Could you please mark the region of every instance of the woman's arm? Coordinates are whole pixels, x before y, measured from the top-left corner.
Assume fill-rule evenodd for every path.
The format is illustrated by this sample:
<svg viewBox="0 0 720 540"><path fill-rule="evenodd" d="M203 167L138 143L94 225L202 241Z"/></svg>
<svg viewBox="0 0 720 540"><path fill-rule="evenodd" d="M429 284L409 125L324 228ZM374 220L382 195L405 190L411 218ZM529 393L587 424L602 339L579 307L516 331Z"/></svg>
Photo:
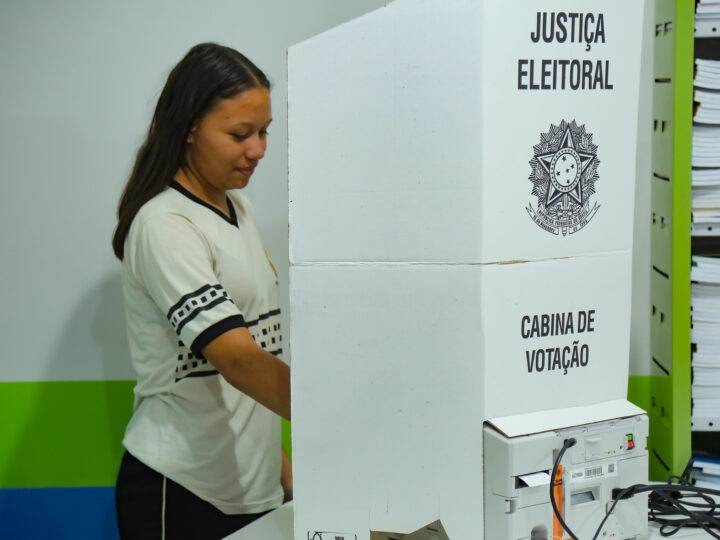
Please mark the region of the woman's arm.
<svg viewBox="0 0 720 540"><path fill-rule="evenodd" d="M202 353L229 383L283 418L290 420L290 369L285 363L259 346L246 328L235 328L220 335L203 348Z"/></svg>

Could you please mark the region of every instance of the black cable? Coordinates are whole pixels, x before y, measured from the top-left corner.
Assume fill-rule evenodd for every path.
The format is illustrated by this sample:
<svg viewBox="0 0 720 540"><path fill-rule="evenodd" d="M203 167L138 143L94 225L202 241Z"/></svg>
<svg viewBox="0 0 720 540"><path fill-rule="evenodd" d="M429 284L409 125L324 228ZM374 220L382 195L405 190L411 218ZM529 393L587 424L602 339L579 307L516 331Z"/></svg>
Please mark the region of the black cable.
<svg viewBox="0 0 720 540"><path fill-rule="evenodd" d="M620 491L615 500L608 511L603 519L600 523L594 535L592 540L596 540L601 532L603 526L613 511L618 502L624 498L630 497L636 493L630 494L634 489L642 485L633 485Z"/></svg>
<svg viewBox="0 0 720 540"><path fill-rule="evenodd" d="M631 497L637 494L646 492L650 493L649 504L649 520L655 521L661 525L660 532L661 536L666 537L672 536L684 527L696 527L705 531L713 538L720 539L720 533L714 532L711 528L720 529L720 507L709 495L720 496L720 490L698 487L688 483L674 484L670 481L660 485L637 484L623 489L616 495L613 503L600 524L592 540L597 539L606 521L613 511L620 500ZM705 503L690 501L680 501L684 498L688 499L695 498L701 499ZM691 507L706 509L706 511L692 510L685 507ZM689 478L684 475L679 480L689 482Z"/></svg>
<svg viewBox="0 0 720 540"><path fill-rule="evenodd" d="M713 538L720 540L720 502L715 501L712 496L720 497L720 490L695 486L691 484L692 458L681 475L671 477L666 484L636 484L618 491L613 489L614 501L600 523L592 539L597 540L605 523L620 501L641 493L649 493L648 505L649 515L648 519L660 524L660 536L669 537L677 533L681 528L690 527L702 529ZM578 540L577 536L570 530L560 514L554 494L555 478L563 456L567 450L576 444L576 439L571 438L566 440L554 463L550 483L550 501L555 515L564 530L574 540Z"/></svg>
<svg viewBox="0 0 720 540"><path fill-rule="evenodd" d="M671 536L683 527L694 527L701 528L711 536L720 539L720 533L714 532L711 528L720 529L720 513L718 509L718 503L710 496L711 494L720 495L720 491L707 488L701 488L690 484L690 478L691 460L682 476L676 479L679 484L673 484L673 477L660 490L652 490L649 501L650 519L661 524L660 533L664 536ZM694 502L693 499L699 499L704 502ZM690 508L704 509L707 511L694 510ZM681 499L689 499L682 502ZM677 517L683 515L687 517Z"/></svg>
<svg viewBox="0 0 720 540"><path fill-rule="evenodd" d="M577 536L571 531L563 519L558 508L554 495L554 487L555 479L562 457L567 450L576 444L577 440L574 438L570 438L565 441L554 463L550 481L550 499L552 507L556 517L565 531L568 533L573 540L578 540Z"/></svg>

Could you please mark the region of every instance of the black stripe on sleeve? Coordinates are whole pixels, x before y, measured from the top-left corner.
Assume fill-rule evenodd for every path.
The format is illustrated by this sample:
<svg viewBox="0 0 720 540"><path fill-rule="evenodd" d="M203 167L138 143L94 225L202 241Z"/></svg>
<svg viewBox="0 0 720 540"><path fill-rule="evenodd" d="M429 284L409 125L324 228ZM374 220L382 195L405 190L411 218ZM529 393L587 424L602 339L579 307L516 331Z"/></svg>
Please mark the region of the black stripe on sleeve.
<svg viewBox="0 0 720 540"><path fill-rule="evenodd" d="M192 321L197 315L204 311L209 310L222 303L229 300L229 298L225 296L221 296L215 300L203 306L196 308L192 313L182 320L178 325L176 329L176 332L179 336L181 332L185 325Z"/></svg>
<svg viewBox="0 0 720 540"><path fill-rule="evenodd" d="M217 337L230 330L236 328L247 327L243 315L232 315L209 327L199 334L193 342L190 348L193 353L197 355L201 354L204 347Z"/></svg>
<svg viewBox="0 0 720 540"><path fill-rule="evenodd" d="M199 371L191 372L186 375L175 379L176 383L184 379L189 378L193 378L206 377L210 376L219 375L218 371L213 369L209 371Z"/></svg>
<svg viewBox="0 0 720 540"><path fill-rule="evenodd" d="M281 314L281 310L280 309L276 309L259 316L259 318L253 321L247 323L247 327L251 327L258 324L261 321L269 318L276 315L280 315Z"/></svg>
<svg viewBox="0 0 720 540"><path fill-rule="evenodd" d="M182 297L179 301L168 310L166 317L171 320L173 312L184 305L190 298L201 296L205 292L211 289L219 290L222 287L218 284L214 285L207 284L195 291L187 294Z"/></svg>

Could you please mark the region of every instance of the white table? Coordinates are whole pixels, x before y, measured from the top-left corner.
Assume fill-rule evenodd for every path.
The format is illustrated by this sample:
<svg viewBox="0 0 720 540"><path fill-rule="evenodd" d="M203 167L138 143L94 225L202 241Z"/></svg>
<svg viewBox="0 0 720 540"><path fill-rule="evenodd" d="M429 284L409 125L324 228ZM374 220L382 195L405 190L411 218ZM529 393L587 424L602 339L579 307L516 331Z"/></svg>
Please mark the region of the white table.
<svg viewBox="0 0 720 540"><path fill-rule="evenodd" d="M229 536L224 540L293 540L293 503L290 502L244 528ZM686 540L703 540L713 538L704 532L691 529L685 529L670 537L673 540L679 539ZM650 524L649 533L643 540L666 540L666 537L660 536L657 525Z"/></svg>
<svg viewBox="0 0 720 540"><path fill-rule="evenodd" d="M649 527L649 535L646 540L667 540L668 538L672 540L678 539L687 540L697 540L712 539L713 537L703 531L695 529L682 529L674 535L670 537L662 537L658 531L660 529L652 524Z"/></svg>
<svg viewBox="0 0 720 540"><path fill-rule="evenodd" d="M277 509L240 530L228 536L225 540L293 540L293 503L289 502Z"/></svg>

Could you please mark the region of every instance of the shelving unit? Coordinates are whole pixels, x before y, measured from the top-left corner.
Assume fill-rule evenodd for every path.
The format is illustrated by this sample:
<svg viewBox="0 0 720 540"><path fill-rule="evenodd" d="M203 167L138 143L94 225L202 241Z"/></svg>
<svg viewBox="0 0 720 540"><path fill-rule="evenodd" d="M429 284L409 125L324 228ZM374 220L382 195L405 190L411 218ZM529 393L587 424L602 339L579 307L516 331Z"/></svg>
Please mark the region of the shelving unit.
<svg viewBox="0 0 720 540"><path fill-rule="evenodd" d="M693 452L706 452L720 456L720 410L716 413L710 416L697 414L693 414L691 418L692 442ZM695 21L695 36L694 45L696 58L720 60L720 20L716 17L711 20L704 19ZM715 256L720 256L720 237L713 231L710 236L700 236L692 237L692 255Z"/></svg>
<svg viewBox="0 0 720 540"><path fill-rule="evenodd" d="M655 0L655 51L654 76L652 186L651 271L651 375L647 384L638 386L649 393L650 435L649 439L650 477L657 480L667 479L670 475L682 473L691 454L690 287L691 225L691 163L694 27L694 0ZM636 395L631 391L630 399L648 403L647 397Z"/></svg>
<svg viewBox="0 0 720 540"><path fill-rule="evenodd" d="M691 238L691 166L693 117L693 89L695 42L695 2L691 0L655 0L655 48L652 138L653 142L651 202L652 214L651 243L651 376L631 378L629 398L647 409L650 417L650 477L657 481L682 473L694 449L720 453L720 439L714 431L720 431L720 425L706 423L692 427L691 373L691 340L690 271L692 253L720 255L720 241L718 237ZM699 39L697 46L701 56L707 57L707 39Z"/></svg>

